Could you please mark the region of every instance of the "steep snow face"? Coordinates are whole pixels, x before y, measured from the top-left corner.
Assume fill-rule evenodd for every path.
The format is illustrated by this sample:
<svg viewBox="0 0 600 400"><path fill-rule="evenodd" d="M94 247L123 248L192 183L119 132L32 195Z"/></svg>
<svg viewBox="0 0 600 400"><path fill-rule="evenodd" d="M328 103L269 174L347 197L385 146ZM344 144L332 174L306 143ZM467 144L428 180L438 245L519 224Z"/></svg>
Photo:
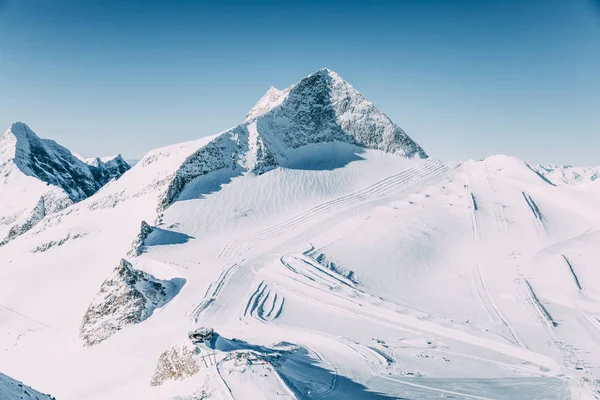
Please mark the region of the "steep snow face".
<svg viewBox="0 0 600 400"><path fill-rule="evenodd" d="M592 167L576 167L569 165L564 165L552 164L550 165L537 165L533 167L537 172L544 176L556 185L562 185L566 184L573 185L582 185L592 183L600 178L600 166Z"/></svg>
<svg viewBox="0 0 600 400"><path fill-rule="evenodd" d="M284 90L280 90L272 86L267 92L252 108L246 116L246 120L252 119L269 111L276 106L280 104L285 98L290 91L291 87Z"/></svg>
<svg viewBox="0 0 600 400"><path fill-rule="evenodd" d="M38 392L30 387L1 373L0 374L0 399L5 400L56 400L52 396Z"/></svg>

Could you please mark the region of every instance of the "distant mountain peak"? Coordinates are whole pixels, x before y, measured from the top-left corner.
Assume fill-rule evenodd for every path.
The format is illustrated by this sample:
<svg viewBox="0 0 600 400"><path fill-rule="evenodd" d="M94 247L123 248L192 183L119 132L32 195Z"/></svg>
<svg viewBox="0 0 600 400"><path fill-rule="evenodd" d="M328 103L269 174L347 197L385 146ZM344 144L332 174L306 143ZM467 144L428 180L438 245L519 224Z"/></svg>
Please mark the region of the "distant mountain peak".
<svg viewBox="0 0 600 400"><path fill-rule="evenodd" d="M24 123L16 121L0 138L0 175L5 178L0 183L0 195L4 194L8 197L0 199L6 204L11 203L11 207L1 210L0 220L7 216L13 222L8 231L8 237L4 238L4 243L29 230L48 214L59 211L74 203L85 199L95 193L110 180L118 178L131 167L119 156L103 159L99 158L92 163L88 163L51 139L41 139ZM28 191L32 194L16 202L9 199L10 189Z"/></svg>
<svg viewBox="0 0 600 400"><path fill-rule="evenodd" d="M426 153L401 129L336 72L328 68L321 68L284 90L280 90L272 86L247 114L246 121L256 118L261 119L257 125L263 125L262 120L269 119L270 131L261 130L266 136L278 136L277 141L281 141L288 147L294 148L311 143L341 141L367 148L377 149L410 157L417 156L423 158L427 157Z"/></svg>
<svg viewBox="0 0 600 400"><path fill-rule="evenodd" d="M120 155L89 160L72 153L68 149L49 139L42 139L28 126L22 122L14 122L0 139L0 167L11 163L26 175L34 177L48 184L56 186L64 190L73 201L79 201L90 196L110 180L119 177L130 168Z"/></svg>
<svg viewBox="0 0 600 400"><path fill-rule="evenodd" d="M22 122L16 121L18 122L13 123L10 128L6 131L5 135L11 134L18 138L28 138L33 137L37 138L37 136L29 127L29 126Z"/></svg>
<svg viewBox="0 0 600 400"><path fill-rule="evenodd" d="M540 174L557 185L585 185L596 181L600 179L600 166L590 167L577 167L567 164L552 164L540 165L542 164L531 167L534 169Z"/></svg>

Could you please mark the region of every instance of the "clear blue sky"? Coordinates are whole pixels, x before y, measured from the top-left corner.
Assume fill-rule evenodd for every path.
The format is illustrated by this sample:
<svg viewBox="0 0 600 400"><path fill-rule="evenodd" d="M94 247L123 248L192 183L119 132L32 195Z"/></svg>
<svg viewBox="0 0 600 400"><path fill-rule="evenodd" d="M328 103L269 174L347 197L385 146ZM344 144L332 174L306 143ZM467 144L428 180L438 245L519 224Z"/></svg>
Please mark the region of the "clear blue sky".
<svg viewBox="0 0 600 400"><path fill-rule="evenodd" d="M423 146L431 156L449 160L480 158L493 153L512 154L533 163L600 164L600 6L597 0L486 0L258 1L226 1L0 0L0 126L2 131L17 119L27 123L41 136L51 138L85 156L120 154L135 159L150 149L211 134L236 125L270 85L284 88L325 65L338 72Z"/></svg>

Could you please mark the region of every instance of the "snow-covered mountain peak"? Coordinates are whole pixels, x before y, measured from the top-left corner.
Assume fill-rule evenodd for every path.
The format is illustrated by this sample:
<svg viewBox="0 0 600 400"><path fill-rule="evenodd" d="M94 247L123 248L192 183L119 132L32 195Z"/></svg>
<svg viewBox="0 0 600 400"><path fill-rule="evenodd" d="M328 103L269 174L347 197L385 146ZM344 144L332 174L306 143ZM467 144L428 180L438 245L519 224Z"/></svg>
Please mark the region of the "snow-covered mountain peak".
<svg viewBox="0 0 600 400"><path fill-rule="evenodd" d="M27 152L30 147L29 143L32 141L39 140L36 134L25 124L21 122L15 122L5 132L0 138L0 166L11 160L15 159L18 153Z"/></svg>
<svg viewBox="0 0 600 400"><path fill-rule="evenodd" d="M20 139L37 138L37 136L25 123L21 122L14 122L11 126L4 134L6 136L13 135L16 139Z"/></svg>
<svg viewBox="0 0 600 400"><path fill-rule="evenodd" d="M592 167L576 167L566 164L558 165L560 164L551 164L541 165L541 164L533 167L538 173L544 176L556 185L583 185L592 183L600 179L600 166Z"/></svg>
<svg viewBox="0 0 600 400"><path fill-rule="evenodd" d="M52 140L39 138L25 123L16 122L5 134L0 143L0 165L13 164L24 174L38 179L48 184L57 186L65 191L73 201L78 201L90 196L97 191L101 185L96 181L88 166L77 158L67 149L61 146Z"/></svg>
<svg viewBox="0 0 600 400"><path fill-rule="evenodd" d="M281 103L259 117L258 127L265 140L270 139L271 143L279 142L287 148L296 148L309 144L325 142L343 142L366 148L375 149L410 157L418 156L422 158L428 157L422 148L411 139L404 132L351 85L330 69L324 68L309 75L287 89L288 93L281 99Z"/></svg>
<svg viewBox="0 0 600 400"><path fill-rule="evenodd" d="M119 177L130 168L120 155L104 159L83 160L80 156L75 155L66 148L49 139L41 139L25 124L21 122L15 122L0 139L0 167L8 171L17 169L22 173L50 185L56 186L65 191L73 201L79 201L90 196L110 180Z"/></svg>

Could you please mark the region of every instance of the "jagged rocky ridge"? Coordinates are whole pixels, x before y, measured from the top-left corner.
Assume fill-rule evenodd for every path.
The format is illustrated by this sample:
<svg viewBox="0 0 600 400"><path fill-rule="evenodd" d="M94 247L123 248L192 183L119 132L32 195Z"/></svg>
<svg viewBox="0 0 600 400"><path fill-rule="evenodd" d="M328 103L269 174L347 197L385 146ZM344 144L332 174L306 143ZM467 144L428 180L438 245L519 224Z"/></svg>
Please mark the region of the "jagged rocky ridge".
<svg viewBox="0 0 600 400"><path fill-rule="evenodd" d="M190 155L170 177L165 191L159 200L159 212L174 202L187 183L207 173L223 169L261 174L273 168L286 165L288 152L306 145L329 142L343 142L364 148L381 150L407 157L427 157L423 149L361 94L334 72L328 69L322 69L308 76L284 91L271 88L250 112L245 122L217 136L209 143Z"/></svg>
<svg viewBox="0 0 600 400"><path fill-rule="evenodd" d="M80 335L86 346L92 346L105 340L127 326L141 322L151 316L154 310L165 305L177 294L184 284L186 280L175 278L167 281L161 280L145 272L136 269L127 260L122 259L109 278L102 283L99 291L88 308L83 318L80 329Z"/></svg>
<svg viewBox="0 0 600 400"><path fill-rule="evenodd" d="M0 226L8 226L8 234L4 234L0 239L3 244L26 232L42 220L45 216L59 211L92 195L110 180L118 178L131 167L119 156L107 159L95 159L87 163L52 140L40 138L26 125L17 121L0 138L0 187L5 186L5 190L0 190ZM19 195L19 202L14 199L15 195ZM12 193L10 191L20 190L22 192Z"/></svg>
<svg viewBox="0 0 600 400"><path fill-rule="evenodd" d="M68 150L52 140L39 138L26 124L18 122L13 124L0 139L0 169L5 169L8 164L14 164L20 171L26 175L34 177L50 185L56 186L64 190L72 201L76 202L84 199L92 195L109 180L123 173L130 168L120 156L106 164L100 161L90 165L82 161Z"/></svg>
<svg viewBox="0 0 600 400"><path fill-rule="evenodd" d="M130 164L125 161L120 154L113 157L86 159L85 162L90 170L96 181L101 187L113 179L117 179L131 168Z"/></svg>

